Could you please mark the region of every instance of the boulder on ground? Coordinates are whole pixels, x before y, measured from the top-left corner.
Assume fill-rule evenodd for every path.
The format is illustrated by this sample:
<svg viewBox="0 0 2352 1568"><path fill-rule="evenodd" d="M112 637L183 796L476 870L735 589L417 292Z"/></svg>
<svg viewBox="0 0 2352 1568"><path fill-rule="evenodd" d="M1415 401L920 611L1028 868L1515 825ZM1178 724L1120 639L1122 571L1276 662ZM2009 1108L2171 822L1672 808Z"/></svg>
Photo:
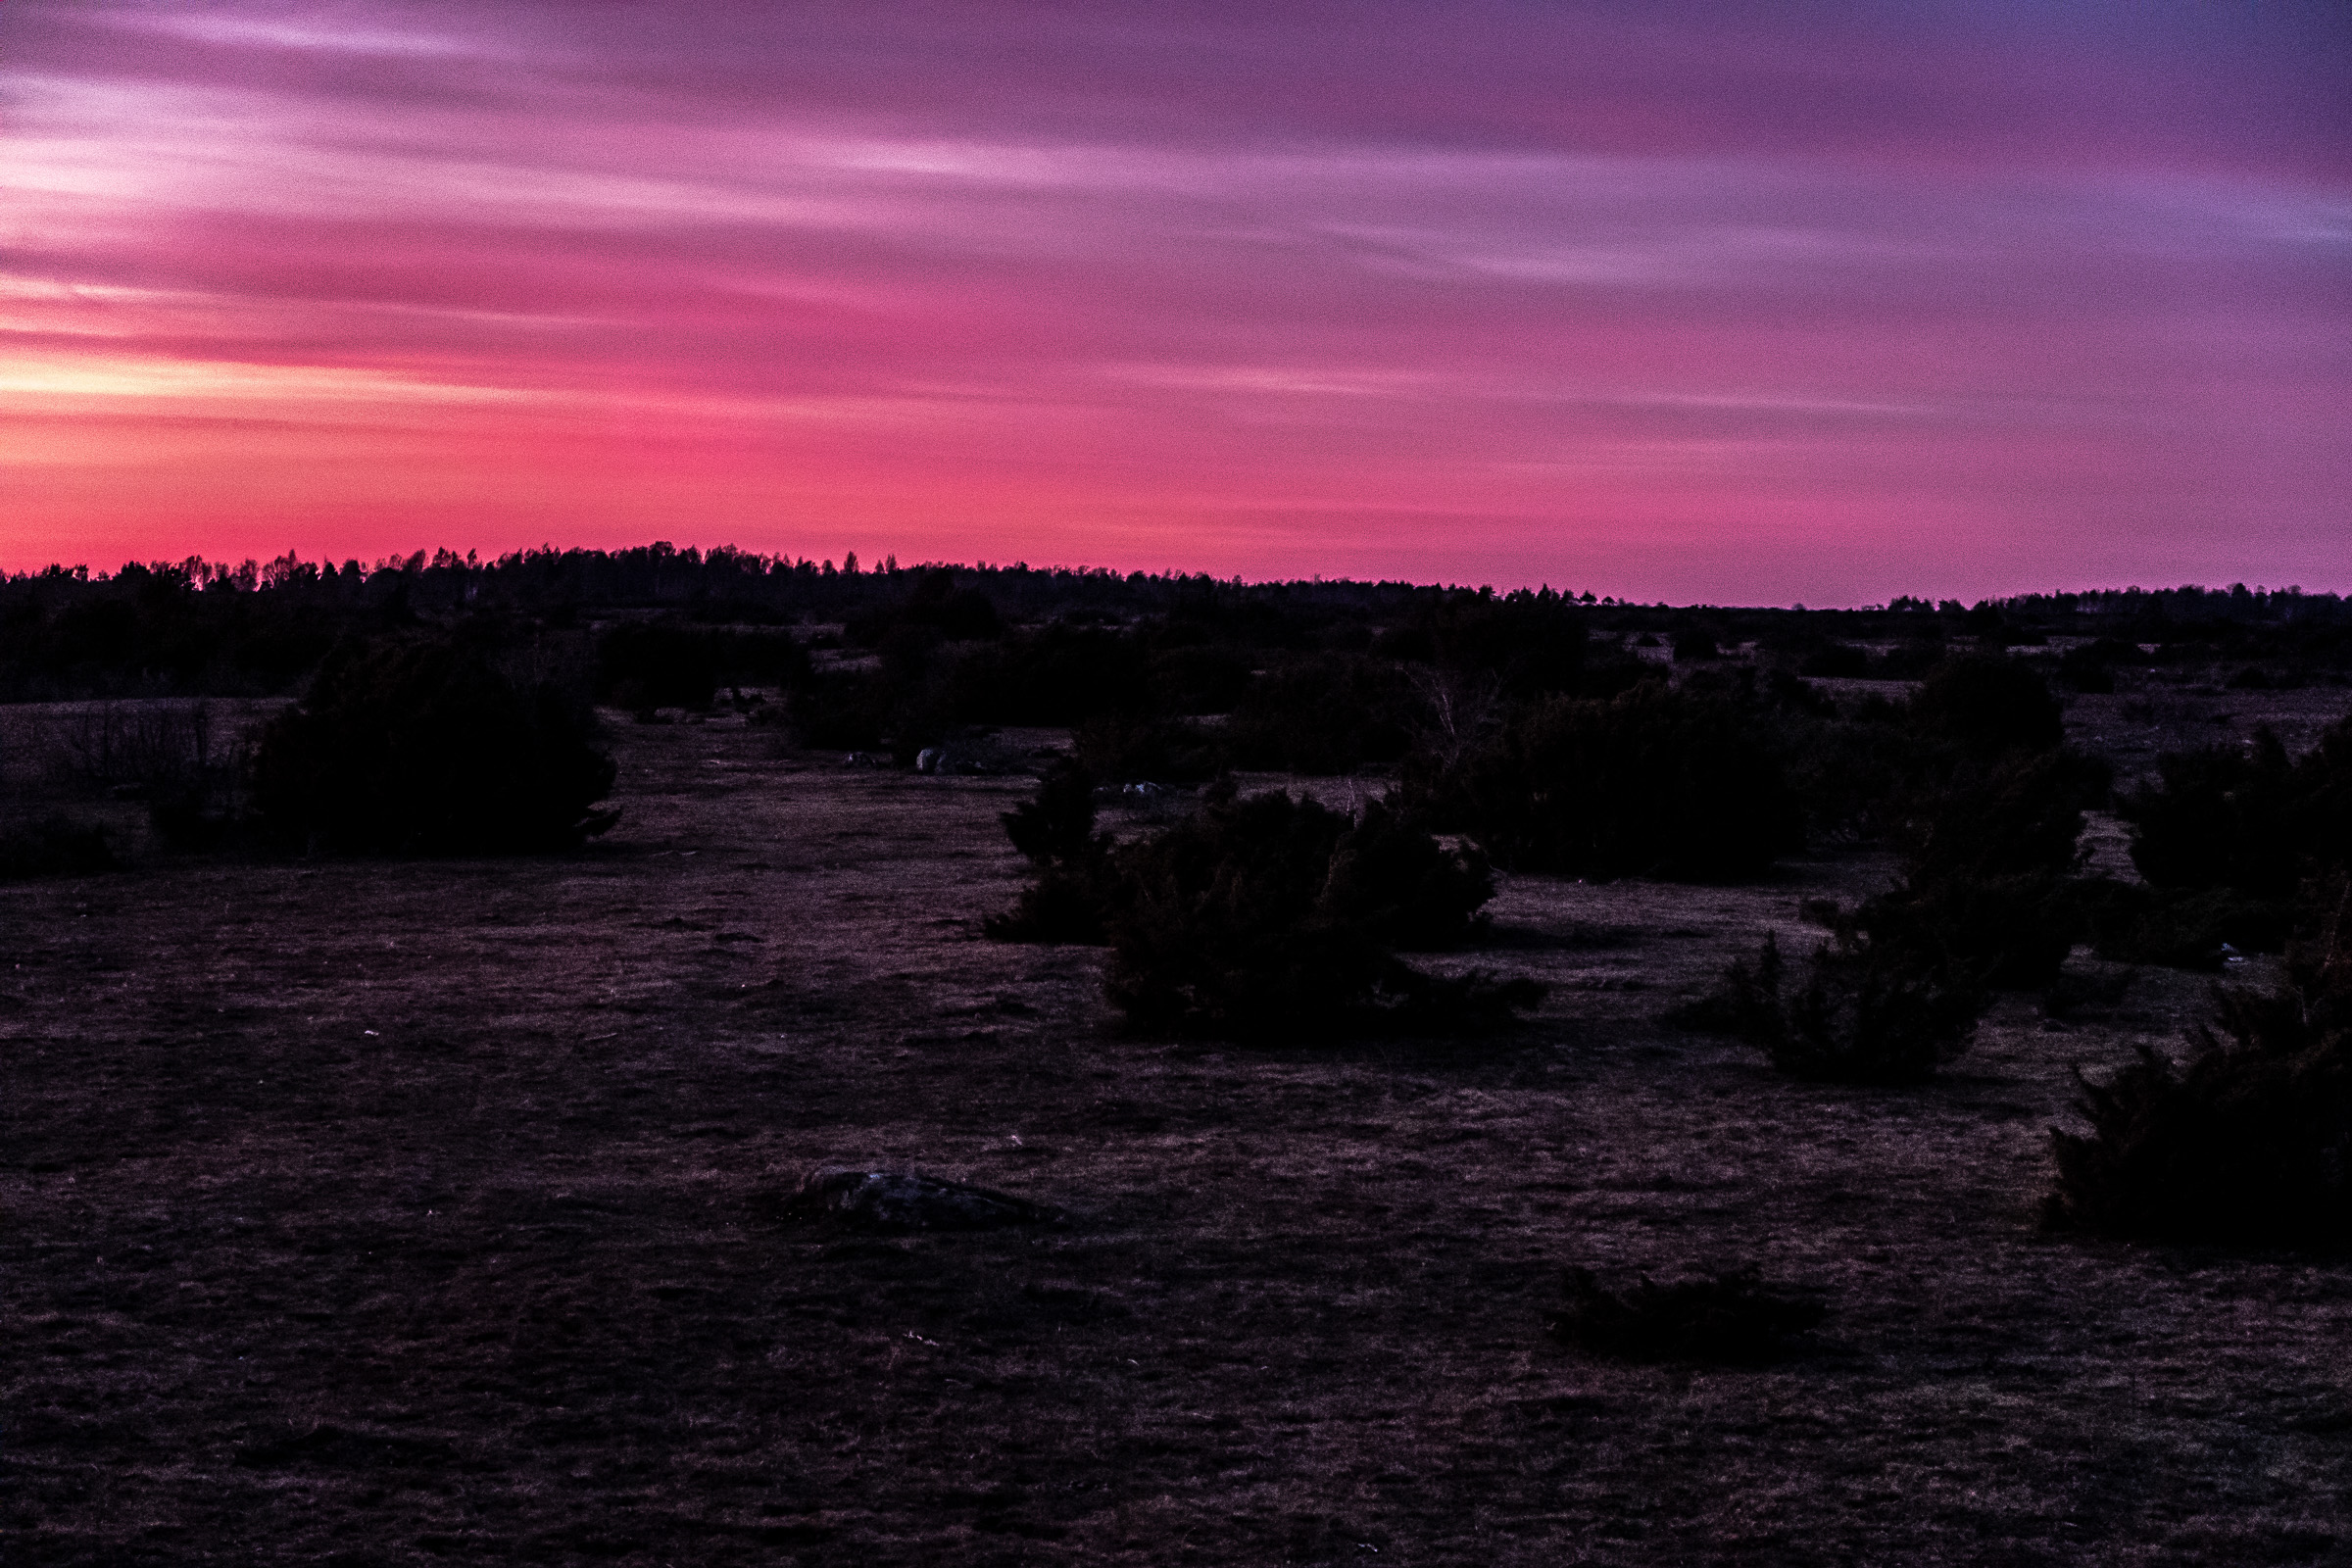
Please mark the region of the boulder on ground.
<svg viewBox="0 0 2352 1568"><path fill-rule="evenodd" d="M983 1188L908 1172L877 1171L844 1167L821 1167L808 1175L781 1207L785 1216L819 1222L839 1229L868 1233L979 1230L1053 1222L1058 1215L1047 1206Z"/></svg>

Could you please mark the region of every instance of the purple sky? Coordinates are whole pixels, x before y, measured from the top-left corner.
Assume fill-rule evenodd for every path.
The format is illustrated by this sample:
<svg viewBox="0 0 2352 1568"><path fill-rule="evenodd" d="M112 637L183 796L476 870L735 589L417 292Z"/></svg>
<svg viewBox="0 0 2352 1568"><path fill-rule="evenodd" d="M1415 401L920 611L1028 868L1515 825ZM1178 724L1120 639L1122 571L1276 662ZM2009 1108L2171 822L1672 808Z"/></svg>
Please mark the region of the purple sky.
<svg viewBox="0 0 2352 1568"><path fill-rule="evenodd" d="M1244 5L142 4L15 0L1 12L0 567L76 561L675 541L808 554L1537 583L1655 600L1831 604L2138 581L2352 584L2352 9L2338 3L1886 6Z"/></svg>

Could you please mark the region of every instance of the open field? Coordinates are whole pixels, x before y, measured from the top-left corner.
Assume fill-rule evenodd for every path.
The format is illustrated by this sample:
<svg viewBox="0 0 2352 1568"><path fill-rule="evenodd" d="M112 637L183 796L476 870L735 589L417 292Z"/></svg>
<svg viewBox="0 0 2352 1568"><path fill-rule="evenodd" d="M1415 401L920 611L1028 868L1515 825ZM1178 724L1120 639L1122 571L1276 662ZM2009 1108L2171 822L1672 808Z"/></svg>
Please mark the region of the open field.
<svg viewBox="0 0 2352 1568"><path fill-rule="evenodd" d="M2007 998L1954 1073L1925 1090L1870 1092L1783 1082L1740 1049L1655 1021L1811 897L1872 891L1888 873L1873 856L1827 855L1736 889L1505 878L1488 949L1454 958L1551 981L1551 998L1524 1031L1468 1048L1253 1053L1123 1040L1097 989L1101 954L981 941L1023 874L994 819L1028 783L849 768L738 727L617 725L625 819L611 841L562 859L310 865L139 859L131 872L0 889L8 945L0 1020L0 1556L24 1564L538 1562L2352 1563L2352 1264L2090 1244L2042 1236L2034 1221L2074 1063L2109 1067L2196 1015L2203 978L2142 970L2115 1005L2056 1019ZM1759 1371L1618 1366L1557 1348L1542 1331L1564 1264L1660 1273L1741 1262L1825 1293L1829 1318L1800 1355ZM813 1166L907 1166L1056 1204L1062 1226L969 1235L848 1238L779 1218L774 1200ZM2321 703L2322 693L2227 694L2228 724L2100 697L2075 706L2076 731L2242 733L2261 704Z"/></svg>

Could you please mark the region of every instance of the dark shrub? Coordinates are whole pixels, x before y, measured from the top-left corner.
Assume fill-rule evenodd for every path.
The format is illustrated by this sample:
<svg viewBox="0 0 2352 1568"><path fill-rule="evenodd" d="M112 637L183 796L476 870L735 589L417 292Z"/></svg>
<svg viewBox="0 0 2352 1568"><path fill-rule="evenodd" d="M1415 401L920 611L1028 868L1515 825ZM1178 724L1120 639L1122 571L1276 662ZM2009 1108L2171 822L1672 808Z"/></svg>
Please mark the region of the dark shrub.
<svg viewBox="0 0 2352 1568"><path fill-rule="evenodd" d="M1600 673L1588 643L1586 614L1563 597L1552 593L1520 591L1498 598L1461 593L1425 612L1410 628L1396 628L1376 645L1396 658L1423 659L1462 677L1492 676L1504 696L1527 700L1551 695L1592 695L1590 679Z"/></svg>
<svg viewBox="0 0 2352 1568"><path fill-rule="evenodd" d="M1072 734L1077 760L1096 777L1106 782L1197 783L1210 778L1222 770L1223 751L1209 733L1191 723L1121 714L1103 714L1080 724Z"/></svg>
<svg viewBox="0 0 2352 1568"><path fill-rule="evenodd" d="M2103 764L2063 747L2036 753L2017 752L1990 762L1971 760L1914 786L1896 835L1908 874L1915 882L2035 874L2061 875L2076 869L2085 806L2105 796L2107 775Z"/></svg>
<svg viewBox="0 0 2352 1568"><path fill-rule="evenodd" d="M1796 722L1783 726L1780 747L1791 795L1802 803L1808 835L1824 841L1876 842L1895 834L1907 819L1910 800L1925 769L1927 743L1899 720L1900 710L1883 702L1861 704L1854 716L1820 722Z"/></svg>
<svg viewBox="0 0 2352 1568"><path fill-rule="evenodd" d="M2013 751L1990 762L1966 757L1936 781L1916 783L1896 834L1905 854L1905 881L1898 888L1864 903L1851 921L1879 950L1917 970L1954 974L1965 986L2006 990L2034 989L2050 984L2085 928L2082 903L2071 895L2069 877L2077 865L2083 801L2105 793L2104 767L2063 747L2041 752Z"/></svg>
<svg viewBox="0 0 2352 1568"><path fill-rule="evenodd" d="M999 817L1015 850L1036 864L1077 858L1105 850L1108 839L1096 834L1095 778L1084 766L1066 759L1055 761L1041 777L1036 797Z"/></svg>
<svg viewBox="0 0 2352 1568"><path fill-rule="evenodd" d="M1834 719L1838 711L1837 702L1814 685L1784 668L1775 668L1766 673L1761 684L1761 697L1774 709L1786 713L1820 719Z"/></svg>
<svg viewBox="0 0 2352 1568"><path fill-rule="evenodd" d="M264 732L255 757L253 797L261 815L275 834L311 849L353 854L460 854L532 852L569 847L612 826L618 814L594 808L611 791L615 765L594 744L593 718L582 704L548 685L524 689L501 673L484 651L450 639L406 638L338 647L324 662L300 705L281 713Z"/></svg>
<svg viewBox="0 0 2352 1568"><path fill-rule="evenodd" d="M831 749L865 750L880 746L892 708L890 693L882 678L868 672L852 670L822 673L792 695L789 707L793 730L804 746Z"/></svg>
<svg viewBox="0 0 2352 1568"><path fill-rule="evenodd" d="M1012 909L984 920L984 932L992 941L1101 944L1107 940L1105 922L1116 894L1108 834L1096 833L1095 777L1082 763L1064 758L1046 770L1034 799L999 816L1013 847L1036 866L1036 881L1018 897Z"/></svg>
<svg viewBox="0 0 2352 1568"><path fill-rule="evenodd" d="M2253 898L2230 888L2167 890L2098 878L2078 883L2070 893L2081 911L2079 928L2088 933L2098 955L2111 960L2213 971L2224 967L2228 947L2243 954L2280 952L2291 932L2291 908L2287 902Z"/></svg>
<svg viewBox="0 0 2352 1568"><path fill-rule="evenodd" d="M1322 906L1359 925L1378 942L1401 951L1436 951L1459 947L1484 927L1488 918L1478 911L1494 897L1494 887L1485 857L1475 850L1449 851L1401 811L1383 802L1370 802L1334 846L1320 901Z"/></svg>
<svg viewBox="0 0 2352 1568"><path fill-rule="evenodd" d="M1533 983L1435 979L1392 958L1388 944L1396 937L1444 936L1464 930L1491 889L1470 861L1446 868L1428 850L1403 842L1414 831L1370 808L1362 820L1279 791L1238 799L1226 785L1210 792L1200 815L1119 851L1108 994L1138 1030L1253 1040L1316 1039L1376 1029L1451 1034L1499 1021L1542 997Z"/></svg>
<svg viewBox="0 0 2352 1568"><path fill-rule="evenodd" d="M704 710L711 705L718 679L716 648L708 630L665 623L637 621L617 624L605 631L598 643L597 691L599 698L637 711L670 706Z"/></svg>
<svg viewBox="0 0 2352 1568"><path fill-rule="evenodd" d="M232 736L210 702L108 701L90 704L58 716L53 733L56 749L50 767L59 782L97 798L155 800L209 787L235 770L238 760Z"/></svg>
<svg viewBox="0 0 2352 1568"><path fill-rule="evenodd" d="M1887 680L1913 680L1929 675L1946 660L1946 646L1936 637L1920 637L1900 642L1873 659L1867 673L1869 678Z"/></svg>
<svg viewBox="0 0 2352 1568"><path fill-rule="evenodd" d="M1720 660L1723 656L1716 638L1707 630L1692 628L1679 633L1674 640L1672 656L1675 662L1700 662Z"/></svg>
<svg viewBox="0 0 2352 1568"><path fill-rule="evenodd" d="M1850 936L1817 947L1802 984L1789 992L1776 936L1769 933L1755 962L1734 962L1717 997L1691 1020L1726 1029L1765 1053L1779 1070L1803 1079L1859 1084L1901 1084L1922 1081L1966 1050L1983 1007L1983 995L1960 976L1924 964L1913 954L1897 953Z"/></svg>
<svg viewBox="0 0 2352 1568"><path fill-rule="evenodd" d="M1849 645L1831 645L1816 650L1805 656L1799 664L1797 672L1804 677L1863 679L1870 673L1869 658L1865 650Z"/></svg>
<svg viewBox="0 0 2352 1568"><path fill-rule="evenodd" d="M104 828L79 824L60 815L0 831L0 883L51 876L85 875L117 869L117 862L108 845Z"/></svg>
<svg viewBox="0 0 2352 1568"><path fill-rule="evenodd" d="M1198 1033L1240 1038L1330 1033L1342 1019L1369 1005L1389 960L1378 942L1361 926L1318 906L1334 851L1348 822L1344 814L1278 791L1236 800L1228 791L1200 815L1131 848L1121 858L1129 898L1113 932L1113 963L1105 988L1133 1025L1148 1032Z"/></svg>
<svg viewBox="0 0 2352 1568"><path fill-rule="evenodd" d="M1148 681L1152 707L1155 711L1179 715L1225 713L1239 701L1251 679L1255 662L1247 651L1229 646L1184 646L1151 652L1148 659Z"/></svg>
<svg viewBox="0 0 2352 1568"><path fill-rule="evenodd" d="M906 625L927 628L949 641L986 640L1001 636L1004 627L992 601L977 587L956 588L955 573L944 568L920 571L906 598L898 605L874 608L849 616L843 631L850 644L877 648L892 630Z"/></svg>
<svg viewBox="0 0 2352 1568"><path fill-rule="evenodd" d="M1966 876L1918 881L1862 903L1850 922L1882 955L1900 955L1903 965L1918 972L1952 975L1961 990L2035 990L2053 983L2083 928L2081 908L2064 877L2029 872L1984 877Z"/></svg>
<svg viewBox="0 0 2352 1568"><path fill-rule="evenodd" d="M1576 1266L1564 1274L1564 1308L1547 1322L1547 1331L1560 1342L1592 1354L1631 1360L1752 1364L1774 1359L1788 1349L1788 1340L1817 1326L1826 1313L1818 1299L1765 1286L1751 1268L1660 1285L1643 1274L1632 1288L1616 1293L1602 1286L1592 1271Z"/></svg>
<svg viewBox="0 0 2352 1568"><path fill-rule="evenodd" d="M2118 662L2132 662L2141 657L2137 647L2111 637L2103 637L2094 642L2070 649L2059 657L2059 679L2079 692L2089 694L2112 693L2115 689L2113 669Z"/></svg>
<svg viewBox="0 0 2352 1568"><path fill-rule="evenodd" d="M2328 874L2352 868L2352 713L2323 732L2316 746L2296 762L2293 826L2306 854L2306 868Z"/></svg>
<svg viewBox="0 0 2352 1568"><path fill-rule="evenodd" d="M2051 1132L2058 1177L2043 1213L2050 1225L2138 1239L2333 1248L2352 1244L2352 956L2344 949L2340 883L2337 909L2318 946L2291 964L2289 981L2267 996L2238 988L2215 989L2215 1023L2192 1030L2187 1057L2177 1062L2143 1046L2137 1059L2099 1083L2078 1072L2088 1134Z"/></svg>
<svg viewBox="0 0 2352 1568"><path fill-rule="evenodd" d="M1693 880L1727 880L1762 874L1779 856L1802 846L1803 816L1754 714L1733 701L1673 691L1653 681L1608 701L1553 698L1517 713L1492 742L1472 751L1451 770L1420 764L1407 770L1407 799L1437 821L1464 832L1504 867L1601 876L1646 874Z"/></svg>
<svg viewBox="0 0 2352 1568"><path fill-rule="evenodd" d="M1399 667L1383 661L1345 655L1328 655L1280 665L1254 678L1236 703L1221 735L1229 756L1237 766L1318 774L1343 774L1370 764L1392 762L1404 755L1410 743L1411 686Z"/></svg>
<svg viewBox="0 0 2352 1568"><path fill-rule="evenodd" d="M2041 750L2057 746L2063 738L2062 712L2042 677L2022 662L2004 657L1969 657L1946 661L1928 673L1910 707L1914 722L1931 737L1978 754L1994 754L2013 749Z"/></svg>
<svg viewBox="0 0 2352 1568"><path fill-rule="evenodd" d="M1140 711L1149 696L1148 662L1138 639L1120 630L1057 622L1053 625L962 652L943 677L945 689L937 699L944 717L959 723L1069 725L1099 714Z"/></svg>
<svg viewBox="0 0 2352 1568"><path fill-rule="evenodd" d="M2244 748L2221 745L2160 757L2158 781L2124 798L2120 812L2134 825L2132 858L2143 877L2157 887L2173 889L2231 888L2259 898L2283 899L2293 895L2306 848L2298 832L2297 774L2276 733L2263 725Z"/></svg>

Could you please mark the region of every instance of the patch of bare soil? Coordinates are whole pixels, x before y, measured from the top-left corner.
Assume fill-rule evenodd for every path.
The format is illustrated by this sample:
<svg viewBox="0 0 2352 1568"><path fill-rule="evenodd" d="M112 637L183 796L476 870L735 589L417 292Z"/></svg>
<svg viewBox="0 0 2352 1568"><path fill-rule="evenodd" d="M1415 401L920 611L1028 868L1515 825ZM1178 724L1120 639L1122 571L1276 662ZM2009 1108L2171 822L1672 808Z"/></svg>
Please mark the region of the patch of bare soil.
<svg viewBox="0 0 2352 1568"><path fill-rule="evenodd" d="M2103 1068L2174 1034L2203 998L2200 978L2148 970L2110 1008L2058 1022L2010 1000L1950 1078L1920 1091L1865 1092L1779 1081L1740 1050L1656 1022L1772 927L1799 941L1798 901L1872 891L1889 872L1867 856L1817 858L1761 887L1506 880L1488 950L1444 960L1536 974L1555 989L1526 1030L1473 1047L1248 1054L1122 1039L1098 992L1101 954L981 941L1023 873L995 823L1025 780L922 777L776 753L757 730L620 726L623 826L576 857L514 862L224 864L144 858L127 873L0 889L0 1537L23 1564L559 1562L2339 1563L2352 1548L2352 1265L2056 1241L2034 1224L2073 1062ZM1782 1359L1748 1369L1596 1360L1546 1336L1569 1264L1618 1282L1753 1265L1767 1284L1813 1291L1827 1316ZM786 1199L816 1166L911 1170L1034 1200L1053 1223L866 1235L795 1217Z"/></svg>

